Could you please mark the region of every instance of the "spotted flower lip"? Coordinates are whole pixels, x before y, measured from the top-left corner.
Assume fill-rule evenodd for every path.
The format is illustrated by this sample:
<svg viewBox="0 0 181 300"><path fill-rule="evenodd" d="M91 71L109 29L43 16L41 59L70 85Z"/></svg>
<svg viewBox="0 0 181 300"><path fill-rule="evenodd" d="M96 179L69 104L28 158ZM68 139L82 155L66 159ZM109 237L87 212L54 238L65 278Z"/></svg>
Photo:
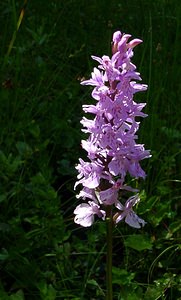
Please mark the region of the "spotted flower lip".
<svg viewBox="0 0 181 300"><path fill-rule="evenodd" d="M136 195L129 198L126 202L124 206L119 202L117 202L116 207L121 211L122 211L121 213L117 213L117 216L113 218L116 224L125 219L125 222L132 227L137 228L141 228L142 225L143 227L146 223L143 219L139 218L133 210L132 208L140 201L139 195L137 193Z"/></svg>
<svg viewBox="0 0 181 300"><path fill-rule="evenodd" d="M77 206L75 210L74 209L74 214L76 215L74 219L75 223L79 224L85 227L88 227L92 225L94 221L94 215L96 215L101 218L104 219L105 219L105 212L102 210L100 210L100 206L94 202L90 201L87 203L83 203Z"/></svg>
<svg viewBox="0 0 181 300"><path fill-rule="evenodd" d="M83 110L86 115L80 121L83 127L82 131L88 135L87 139L81 141L81 146L87 153L88 162L80 158L76 168L78 172L75 188L82 186L82 188L77 196L78 199L82 198L84 202L78 205L74 212L75 216L74 221L82 226L87 227L92 225L96 216L104 220L106 213L106 206L111 205L113 212L113 218L116 224L123 220L132 227L136 228L140 228L145 225L145 222L137 216L133 209L136 203L139 203L140 199L137 190L126 184L127 177L136 178L145 178L146 174L140 165L142 160L150 157L150 151L145 149L144 144L138 143L138 134L140 123L140 119L148 116L141 110L145 107L146 103L139 103L134 99L135 94L146 91L148 86L145 84L141 83L141 76L132 61L135 47L140 44L143 40L135 38L130 40L131 34L124 34L117 30L113 35L112 44L112 56L103 55L102 58L92 54L92 58L99 65L94 68L90 78L81 82L81 85L89 85L93 87L91 95L95 102L89 105L83 104ZM128 193L128 200L123 202L122 195ZM130 193L136 194L130 198Z"/></svg>
<svg viewBox="0 0 181 300"><path fill-rule="evenodd" d="M79 184L81 183L83 186L91 188L96 188L99 184L103 167L100 165L94 162L84 162L81 158L80 160L80 164L78 164L76 168L80 172L78 176L78 177L80 180L76 182L75 187Z"/></svg>
<svg viewBox="0 0 181 300"><path fill-rule="evenodd" d="M90 80L85 80L80 83L83 85L88 85L97 86L99 87L104 86L104 82L106 81L106 77L105 73L103 76L103 74L99 69L95 68L94 67L94 71L92 73L92 78L88 79Z"/></svg>

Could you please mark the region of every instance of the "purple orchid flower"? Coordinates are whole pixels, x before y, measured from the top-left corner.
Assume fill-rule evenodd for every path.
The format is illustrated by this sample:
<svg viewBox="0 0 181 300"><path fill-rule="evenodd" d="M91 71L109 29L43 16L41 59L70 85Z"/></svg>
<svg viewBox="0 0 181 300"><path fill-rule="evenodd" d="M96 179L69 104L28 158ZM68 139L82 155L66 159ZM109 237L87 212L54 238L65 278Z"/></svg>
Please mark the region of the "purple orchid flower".
<svg viewBox="0 0 181 300"><path fill-rule="evenodd" d="M76 215L74 219L75 223L82 225L80 226L88 227L92 225L94 221L94 215L96 215L100 218L105 219L105 212L102 210L100 210L100 206L94 202L89 201L88 203L83 203L77 206L75 210L74 209L74 214Z"/></svg>
<svg viewBox="0 0 181 300"><path fill-rule="evenodd" d="M137 228L141 228L141 224L143 227L146 223L145 221L138 217L134 211L132 209L140 200L138 193L137 195L130 197L126 202L124 207L120 202L117 202L116 207L121 211L123 212L119 213L116 213L114 217L113 218L116 224L125 219L125 222L132 227Z"/></svg>

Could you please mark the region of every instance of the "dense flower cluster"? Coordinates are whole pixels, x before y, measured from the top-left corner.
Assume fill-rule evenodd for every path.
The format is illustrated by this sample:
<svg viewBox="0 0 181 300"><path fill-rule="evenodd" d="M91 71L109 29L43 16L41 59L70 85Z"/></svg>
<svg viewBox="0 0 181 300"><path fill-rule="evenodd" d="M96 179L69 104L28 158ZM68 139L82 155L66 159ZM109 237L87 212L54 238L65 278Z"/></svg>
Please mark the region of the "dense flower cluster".
<svg viewBox="0 0 181 300"><path fill-rule="evenodd" d="M137 83L136 81L141 79L140 74L136 71L136 67L131 61L133 54L133 48L143 41L138 39L134 39L128 42L131 35L122 33L118 31L113 34L112 51L112 57L104 56L101 58L94 56L91 57L99 63L98 68L94 68L91 79L81 82L81 84L95 86L92 92L92 96L96 101L96 105L83 105L84 112L95 116L91 119L84 117L81 121L84 128L83 131L89 134L88 139L81 142L82 146L87 152L88 163L79 158L79 164L75 167L78 171L77 181L75 187L80 184L83 186L77 198L81 198L85 201L74 210L75 217L74 221L79 224L86 227L92 225L95 215L104 220L106 216L106 205L112 205L115 212L113 218L116 223L124 219L126 223L135 228L139 228L146 223L136 215L132 208L139 200L138 191L125 184L125 178L128 173L133 177L138 178L140 177L145 178L145 173L140 165L140 160L150 157L150 152L144 149L144 145L135 143L138 138L136 134L139 128L139 123L135 117L146 117L142 110L146 103L136 103L133 99L135 93L147 90L147 85ZM128 199L124 205L119 202L119 195L121 190L125 190L137 193Z"/></svg>

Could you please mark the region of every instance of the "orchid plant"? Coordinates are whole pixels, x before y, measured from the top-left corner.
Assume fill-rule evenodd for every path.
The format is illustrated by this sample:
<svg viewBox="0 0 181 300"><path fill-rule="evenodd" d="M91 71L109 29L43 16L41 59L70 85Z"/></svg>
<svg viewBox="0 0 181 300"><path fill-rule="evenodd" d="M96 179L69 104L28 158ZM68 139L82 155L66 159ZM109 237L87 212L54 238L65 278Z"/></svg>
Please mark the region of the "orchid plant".
<svg viewBox="0 0 181 300"><path fill-rule="evenodd" d="M151 156L149 150L145 150L144 145L137 143L138 136L137 133L140 123L137 118L148 116L142 110L146 104L134 102L134 97L135 93L145 91L148 85L136 83L141 80L140 74L136 70L136 66L131 62L134 47L143 41L139 39L134 39L129 41L131 34L122 34L119 30L113 34L112 49L112 57L104 55L102 58L95 56L91 57L99 63L98 67L93 70L91 78L80 83L83 85L89 85L93 86L92 97L97 102L93 105L83 105L83 111L87 114L94 116L90 119L85 117L80 121L84 128L81 130L89 135L87 140L82 140L81 144L83 149L87 152L87 162L80 158L79 163L76 167L78 174L75 188L80 184L82 188L76 198L81 198L85 201L78 205L74 211L75 216L74 221L82 226L87 227L91 226L94 222L95 216L103 220L108 220L109 225L107 242L108 244L108 264L107 271L109 274L107 288L109 290L107 299L112 299L111 282L111 264L109 256L112 256L111 243L111 226L124 220L130 226L136 228L140 228L145 225L145 221L139 217L132 209L140 200L138 190L126 184L127 174L134 178L145 178L146 174L140 165L140 161ZM124 203L121 194L122 190L133 193Z"/></svg>

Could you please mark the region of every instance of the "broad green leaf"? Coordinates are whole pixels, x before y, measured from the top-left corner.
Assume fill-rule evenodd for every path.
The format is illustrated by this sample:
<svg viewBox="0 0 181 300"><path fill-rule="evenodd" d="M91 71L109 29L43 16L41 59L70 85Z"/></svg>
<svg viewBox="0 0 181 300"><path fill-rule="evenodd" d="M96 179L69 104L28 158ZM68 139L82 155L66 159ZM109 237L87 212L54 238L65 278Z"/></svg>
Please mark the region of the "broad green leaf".
<svg viewBox="0 0 181 300"><path fill-rule="evenodd" d="M173 234L179 230L180 230L181 226L181 221L179 220L177 221L176 221L170 224L169 228L169 232L167 233L166 238L170 238Z"/></svg>
<svg viewBox="0 0 181 300"><path fill-rule="evenodd" d="M117 267L113 267L112 269L113 277L113 284L119 284L120 286L125 285L126 285L130 284L133 279L134 279L135 275L135 273L129 272L127 270L118 268Z"/></svg>
<svg viewBox="0 0 181 300"><path fill-rule="evenodd" d="M52 285L51 284L47 285L48 284L44 281L43 281L39 283L38 282L37 286L40 291L41 297L42 300L54 300L56 297L56 291Z"/></svg>
<svg viewBox="0 0 181 300"><path fill-rule="evenodd" d="M18 151L21 156L28 156L32 154L32 150L30 146L26 143L21 141L19 141L16 143L16 147Z"/></svg>
<svg viewBox="0 0 181 300"><path fill-rule="evenodd" d="M149 240L147 236L139 234L140 235L132 235L128 237L125 241L125 246L132 248L138 251L142 251L147 249L151 249L152 248L152 244L151 240Z"/></svg>
<svg viewBox="0 0 181 300"><path fill-rule="evenodd" d="M13 300L24 300L24 294L22 290L19 290L15 293L17 294L14 294L10 295L8 299Z"/></svg>
<svg viewBox="0 0 181 300"><path fill-rule="evenodd" d="M164 292L160 287L148 287L148 288L144 296L144 300L152 300L163 299L159 297L163 296Z"/></svg>

